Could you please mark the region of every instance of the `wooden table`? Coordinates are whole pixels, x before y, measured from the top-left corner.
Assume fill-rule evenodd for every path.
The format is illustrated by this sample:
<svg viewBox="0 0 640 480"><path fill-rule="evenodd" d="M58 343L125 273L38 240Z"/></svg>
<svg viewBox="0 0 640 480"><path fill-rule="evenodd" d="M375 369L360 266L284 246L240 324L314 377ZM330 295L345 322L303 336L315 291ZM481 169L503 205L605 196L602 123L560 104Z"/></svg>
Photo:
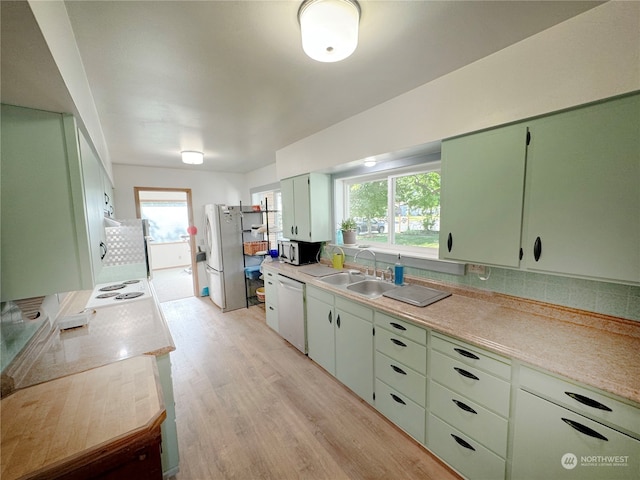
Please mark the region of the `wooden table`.
<svg viewBox="0 0 640 480"><path fill-rule="evenodd" d="M3 480L49 478L132 478L141 479L162 478L160 455L160 425L166 416L158 375L155 356L139 356L23 389L3 399L0 404L1 415L0 476Z"/></svg>

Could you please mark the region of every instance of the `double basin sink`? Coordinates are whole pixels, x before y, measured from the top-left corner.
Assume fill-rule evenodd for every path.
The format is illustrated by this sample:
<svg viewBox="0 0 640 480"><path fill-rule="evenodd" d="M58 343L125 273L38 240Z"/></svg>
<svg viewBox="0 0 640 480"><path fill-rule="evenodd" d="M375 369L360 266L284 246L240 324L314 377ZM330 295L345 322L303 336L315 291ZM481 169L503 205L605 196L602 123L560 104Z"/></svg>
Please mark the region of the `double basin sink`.
<svg viewBox="0 0 640 480"><path fill-rule="evenodd" d="M385 292L397 288L397 286L365 275L358 271L354 270L352 271L347 271L323 277L319 279L323 282L369 298L376 298L381 296Z"/></svg>
<svg viewBox="0 0 640 480"><path fill-rule="evenodd" d="M424 307L450 296L450 293L418 285L408 285L398 286L373 277L367 276L356 270L349 270L326 276L319 279L323 282L354 293L367 298L372 299L382 296L420 307Z"/></svg>

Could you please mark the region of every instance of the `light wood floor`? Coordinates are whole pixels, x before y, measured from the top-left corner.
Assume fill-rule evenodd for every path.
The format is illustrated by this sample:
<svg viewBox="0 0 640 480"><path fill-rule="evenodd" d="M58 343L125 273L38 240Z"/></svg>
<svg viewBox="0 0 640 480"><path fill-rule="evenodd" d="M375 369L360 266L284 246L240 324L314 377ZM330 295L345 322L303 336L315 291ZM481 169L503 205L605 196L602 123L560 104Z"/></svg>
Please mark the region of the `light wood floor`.
<svg viewBox="0 0 640 480"><path fill-rule="evenodd" d="M180 470L176 480L233 479L389 479L449 480L459 478L406 435L270 329L264 321L264 310L258 307L222 314L205 298L192 297L161 304L178 349L171 353L180 454Z"/></svg>

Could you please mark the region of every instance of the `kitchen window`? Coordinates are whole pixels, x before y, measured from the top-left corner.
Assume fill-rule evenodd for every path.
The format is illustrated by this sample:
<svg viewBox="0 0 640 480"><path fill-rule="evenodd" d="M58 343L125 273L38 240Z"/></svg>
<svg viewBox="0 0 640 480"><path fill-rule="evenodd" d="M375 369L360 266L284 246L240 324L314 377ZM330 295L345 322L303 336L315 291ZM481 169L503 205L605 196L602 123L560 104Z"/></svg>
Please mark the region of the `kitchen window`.
<svg viewBox="0 0 640 480"><path fill-rule="evenodd" d="M357 222L357 244L366 244L376 248L417 253L431 257L437 257L438 249L440 210L440 178L439 163L414 167L410 170L394 170L336 180L336 188L341 194L336 197L336 203L340 205L338 211L342 210L342 217L336 219L338 225L343 218L351 217Z"/></svg>

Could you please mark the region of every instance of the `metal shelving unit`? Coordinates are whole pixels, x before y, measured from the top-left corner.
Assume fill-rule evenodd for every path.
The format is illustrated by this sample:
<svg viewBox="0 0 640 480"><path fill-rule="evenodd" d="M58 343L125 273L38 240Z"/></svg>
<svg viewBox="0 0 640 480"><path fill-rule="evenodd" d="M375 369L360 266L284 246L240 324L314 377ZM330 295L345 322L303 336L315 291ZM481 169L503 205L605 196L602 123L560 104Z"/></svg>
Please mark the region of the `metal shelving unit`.
<svg viewBox="0 0 640 480"><path fill-rule="evenodd" d="M241 220L242 234L242 243L245 272L245 284L246 304L247 308L253 305L257 305L261 303L257 297L256 290L264 285L264 283L259 268L265 257L269 255L269 250L277 245L269 239L274 233L270 232L269 218L269 214L278 213L274 210L269 210L267 198L264 203L264 209L256 210L251 207L240 205L242 214ZM264 242L266 248L254 252L256 245L251 245L246 249L247 242ZM254 225L264 226L264 231L260 232L258 238L254 234ZM246 268L257 267L256 273L248 273Z"/></svg>

